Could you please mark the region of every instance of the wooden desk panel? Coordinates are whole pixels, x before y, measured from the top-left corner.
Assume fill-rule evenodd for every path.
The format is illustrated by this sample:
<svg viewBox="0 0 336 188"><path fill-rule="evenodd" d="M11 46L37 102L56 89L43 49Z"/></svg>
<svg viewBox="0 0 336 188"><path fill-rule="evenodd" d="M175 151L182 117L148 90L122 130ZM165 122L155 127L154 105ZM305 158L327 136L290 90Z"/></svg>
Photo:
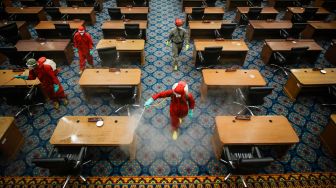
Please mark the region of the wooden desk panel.
<svg viewBox="0 0 336 188"><path fill-rule="evenodd" d="M182 12L183 12L185 7L199 7L203 6L203 0L182 0Z"/></svg>
<svg viewBox="0 0 336 188"><path fill-rule="evenodd" d="M227 0L226 2L226 6L227 10L233 10L237 7L245 7L249 6L247 2L247 0ZM261 4L256 5L258 4L254 5L257 6L261 6Z"/></svg>
<svg viewBox="0 0 336 188"><path fill-rule="evenodd" d="M130 156L131 160L135 159L136 149L136 139L135 130L137 127L137 120L127 116L99 116L104 120L104 125L100 127L97 127L95 122L88 122L88 118L93 116L65 116L60 119L50 140L50 144L57 146L110 146L129 145L130 152Z"/></svg>
<svg viewBox="0 0 336 188"><path fill-rule="evenodd" d="M240 65L243 65L247 54L249 49L245 42L242 40L229 40L217 41L213 39L195 39L194 42L195 47L194 49L193 56L193 60L195 63L195 65L197 65L201 62L199 62L198 52L200 51L204 51L204 48L207 47L221 46L223 47L221 57L221 63L230 62L236 62Z"/></svg>
<svg viewBox="0 0 336 188"><path fill-rule="evenodd" d="M147 20L131 20L126 22L122 20L110 20L104 22L101 27L105 39L111 39L121 37L125 37L125 24L139 24L139 26L142 31L143 39L147 39L146 38Z"/></svg>
<svg viewBox="0 0 336 188"><path fill-rule="evenodd" d="M331 63L336 65L336 40L334 40L331 42L331 46L328 49L325 54L325 59Z"/></svg>
<svg viewBox="0 0 336 188"><path fill-rule="evenodd" d="M88 24L92 24L92 25L96 23L96 16L93 7L60 7L59 10L61 14L68 14L71 20L76 19L84 20L88 22Z"/></svg>
<svg viewBox="0 0 336 188"><path fill-rule="evenodd" d="M208 23L201 21L189 21L189 29L190 39L214 39L215 37L214 31L221 28L221 24L228 24L232 22L228 20L212 20Z"/></svg>
<svg viewBox="0 0 336 188"><path fill-rule="evenodd" d="M218 88L218 87L233 88L247 87L258 86L263 86L267 85L265 80L258 70L252 69L246 70L240 69L234 72L228 72L227 73L225 69L203 69L202 72L203 79L201 87L201 101L205 101L205 100L207 96L208 89L211 89L211 87Z"/></svg>
<svg viewBox="0 0 336 188"><path fill-rule="evenodd" d="M222 20L224 15L224 8L222 7L205 7L204 12L204 20ZM185 7L186 18L186 22L189 22L188 15L191 15L193 7Z"/></svg>
<svg viewBox="0 0 336 188"><path fill-rule="evenodd" d="M78 20L80 21L42 21L38 23L35 27L35 29L37 33L40 38L57 38L59 37L54 24L69 24L70 28L74 31L78 29L78 27L84 25L84 21L82 20Z"/></svg>
<svg viewBox="0 0 336 188"><path fill-rule="evenodd" d="M44 7L6 7L5 10L8 14L13 14L17 15L15 19L18 21L20 20L27 21L40 21L47 20L46 14L43 8Z"/></svg>
<svg viewBox="0 0 336 188"><path fill-rule="evenodd" d="M259 18L260 20L273 19L275 20L277 15L280 12L275 9L276 8L270 7L263 7ZM249 10L250 7L237 7L237 10L235 18L235 22L241 24L242 20L241 19L241 15L243 14L247 14Z"/></svg>
<svg viewBox="0 0 336 188"><path fill-rule="evenodd" d="M246 35L249 41L253 40L254 39L276 38L280 38L280 30L283 29L288 29L292 28L292 22L289 20L274 21L258 20L250 20L246 30Z"/></svg>
<svg viewBox="0 0 336 188"><path fill-rule="evenodd" d="M320 138L322 143L327 149L331 154L334 157L336 157L336 146L335 142L336 128L336 114L331 114L330 120L329 124L328 124L320 135Z"/></svg>
<svg viewBox="0 0 336 188"><path fill-rule="evenodd" d="M266 64L270 63L272 56L273 53L275 52L290 53L292 47L309 47L308 52L309 50L309 54L307 54L307 59L313 62L317 59L319 55L322 51L323 50L314 40L310 39L299 39L295 40L277 39L266 39L261 53L261 57L264 63Z"/></svg>
<svg viewBox="0 0 336 188"><path fill-rule="evenodd" d="M301 90L306 87L312 88L315 87L319 87L331 85L335 85L336 83L336 68L325 68L326 74L323 74L319 71L314 71L311 69L291 69L291 74L284 87L284 90L287 95L291 100L295 101Z"/></svg>
<svg viewBox="0 0 336 188"><path fill-rule="evenodd" d="M93 4L87 4L83 1L85 0L66 0L67 5L68 7L75 6L85 7L86 6L92 7L95 5ZM99 10L100 13L103 9L103 1L105 0L96 0L96 1L99 5L100 9Z"/></svg>
<svg viewBox="0 0 336 188"><path fill-rule="evenodd" d="M308 25L306 27L302 32L302 38L333 38L335 35L336 37L336 21L331 22L313 21L308 21Z"/></svg>
<svg viewBox="0 0 336 188"><path fill-rule="evenodd" d="M12 157L18 152L24 141L23 135L15 125L14 121L14 117L0 117L0 152L2 156L3 154L6 158L10 158Z"/></svg>
<svg viewBox="0 0 336 188"><path fill-rule="evenodd" d="M288 120L283 116L251 116L251 120L235 120L235 116L216 116L216 123L215 132L213 136L212 141L216 155L219 159L223 146L232 145L282 145L288 148L292 145L299 142L299 139L297 135Z"/></svg>
<svg viewBox="0 0 336 188"><path fill-rule="evenodd" d="M58 64L65 61L69 64L71 64L73 60L74 54L70 39L50 39L45 41L29 40L19 40L16 45L15 45L19 53L20 52L34 52L36 57L45 56L49 58L52 59Z"/></svg>
<svg viewBox="0 0 336 188"><path fill-rule="evenodd" d="M300 14L300 15L304 12L305 8L301 7L287 7L287 9L283 19L286 20L291 20L293 15L296 14ZM329 15L331 13L324 8L322 7L313 7L315 8L319 8L315 16L310 20L323 20L327 18Z"/></svg>
<svg viewBox="0 0 336 188"><path fill-rule="evenodd" d="M29 75L29 70L27 69L23 72L14 72L11 70L0 70L0 84L1 88L4 87L22 87L26 88L27 86L38 85L40 84L40 82L38 78L37 78L34 80L13 79L14 76L17 75Z"/></svg>
<svg viewBox="0 0 336 188"><path fill-rule="evenodd" d="M30 39L31 37L31 35L28 29L28 24L24 21L15 21L15 24L16 22L18 28L19 34L20 35L22 39ZM0 28L1 28L9 24L13 23L13 21L3 22L5 21L0 21Z"/></svg>
<svg viewBox="0 0 336 188"><path fill-rule="evenodd" d="M147 20L147 17L149 12L149 8L147 7L130 7L132 8L124 7L120 7L121 13L124 14L126 19L137 20Z"/></svg>
<svg viewBox="0 0 336 188"><path fill-rule="evenodd" d="M282 9L283 9L287 7L293 7L294 5L293 0L267 0L268 2L268 6L277 8Z"/></svg>
<svg viewBox="0 0 336 188"><path fill-rule="evenodd" d="M117 7L127 7L125 6L132 5L133 7L133 0L116 0ZM147 8L149 5L149 0L146 0L146 4L145 4Z"/></svg>
<svg viewBox="0 0 336 188"><path fill-rule="evenodd" d="M131 52L140 53L140 59L141 65L144 65L145 63L145 54L144 50L145 42L143 39L130 39L122 41L118 41L114 39L101 39L98 43L96 47L96 49L102 48L111 47L115 46L118 51L121 52Z"/></svg>

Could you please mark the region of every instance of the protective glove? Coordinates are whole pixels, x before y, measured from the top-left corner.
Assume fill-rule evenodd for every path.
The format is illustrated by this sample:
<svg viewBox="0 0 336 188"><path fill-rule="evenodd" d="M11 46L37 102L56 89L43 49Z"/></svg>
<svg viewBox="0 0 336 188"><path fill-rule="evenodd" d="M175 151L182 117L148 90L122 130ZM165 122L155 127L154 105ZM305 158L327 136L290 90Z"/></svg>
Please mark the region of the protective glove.
<svg viewBox="0 0 336 188"><path fill-rule="evenodd" d="M166 46L168 46L169 48L170 44L170 41L167 40L166 42Z"/></svg>
<svg viewBox="0 0 336 188"><path fill-rule="evenodd" d="M28 76L20 75L15 75L14 78L27 80L28 78Z"/></svg>
<svg viewBox="0 0 336 188"><path fill-rule="evenodd" d="M55 93L59 90L59 86L56 84L54 84L53 87L54 87L54 91Z"/></svg>
<svg viewBox="0 0 336 188"><path fill-rule="evenodd" d="M191 109L189 109L188 114L188 115L191 119L193 116L193 110Z"/></svg>
<svg viewBox="0 0 336 188"><path fill-rule="evenodd" d="M189 49L190 45L188 44L185 45L185 50L187 51Z"/></svg>
<svg viewBox="0 0 336 188"><path fill-rule="evenodd" d="M145 103L144 105L147 109L154 101L154 99L153 98L149 98Z"/></svg>
<svg viewBox="0 0 336 188"><path fill-rule="evenodd" d="M74 53L78 53L78 49L76 48L74 48Z"/></svg>
<svg viewBox="0 0 336 188"><path fill-rule="evenodd" d="M93 49L90 49L90 52L89 52L91 56L93 55L94 51Z"/></svg>

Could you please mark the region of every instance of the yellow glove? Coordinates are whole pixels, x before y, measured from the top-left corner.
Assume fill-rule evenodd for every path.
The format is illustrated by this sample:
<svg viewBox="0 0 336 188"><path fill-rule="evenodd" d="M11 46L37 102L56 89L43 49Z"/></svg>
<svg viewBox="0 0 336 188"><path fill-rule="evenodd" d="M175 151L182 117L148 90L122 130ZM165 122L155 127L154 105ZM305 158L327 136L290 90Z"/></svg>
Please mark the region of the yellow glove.
<svg viewBox="0 0 336 188"><path fill-rule="evenodd" d="M188 43L185 47L186 52L189 48L190 46Z"/></svg>
<svg viewBox="0 0 336 188"><path fill-rule="evenodd" d="M167 40L166 42L166 46L170 46L170 41Z"/></svg>

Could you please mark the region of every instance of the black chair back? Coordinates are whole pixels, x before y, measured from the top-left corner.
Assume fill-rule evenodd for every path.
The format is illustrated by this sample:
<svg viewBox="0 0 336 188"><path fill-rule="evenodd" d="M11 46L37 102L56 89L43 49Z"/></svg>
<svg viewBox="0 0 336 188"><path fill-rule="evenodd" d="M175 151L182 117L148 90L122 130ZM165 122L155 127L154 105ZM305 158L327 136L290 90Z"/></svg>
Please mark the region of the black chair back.
<svg viewBox="0 0 336 188"><path fill-rule="evenodd" d="M101 61L102 68L103 67L113 67L116 63L118 55L116 47L109 47L105 48L101 48L97 49L99 57L100 57Z"/></svg>
<svg viewBox="0 0 336 188"><path fill-rule="evenodd" d="M262 7L250 7L248 12L247 15L248 19L251 20L255 20L259 19L260 13L261 15Z"/></svg>
<svg viewBox="0 0 336 188"><path fill-rule="evenodd" d="M108 13L112 21L113 20L121 20L123 16L122 16L120 8L108 8Z"/></svg>
<svg viewBox="0 0 336 188"><path fill-rule="evenodd" d="M139 7L143 6L146 6L146 0L133 0L133 5L136 6L141 6Z"/></svg>
<svg viewBox="0 0 336 188"><path fill-rule="evenodd" d="M9 60L10 63L15 65L19 65L21 64L22 66L26 63L22 62L21 63L21 59L17 51L17 48L14 46L9 46L7 47L0 47L0 53L4 54Z"/></svg>
<svg viewBox="0 0 336 188"><path fill-rule="evenodd" d="M230 38L232 38L232 34L236 28L237 24L235 23L231 23L227 24L221 24L220 33L220 35L224 38L232 39Z"/></svg>
<svg viewBox="0 0 336 188"><path fill-rule="evenodd" d="M53 19L51 20L61 20L62 16L62 14L60 12L58 7L45 7L44 9L48 15Z"/></svg>
<svg viewBox="0 0 336 188"><path fill-rule="evenodd" d="M205 4L209 7L215 7L216 5L215 4L217 0L205 0Z"/></svg>
<svg viewBox="0 0 336 188"><path fill-rule="evenodd" d="M125 26L125 35L127 36L124 36L128 39L137 39L141 38L140 33L141 32L140 29L139 24L127 24L123 25Z"/></svg>
<svg viewBox="0 0 336 188"><path fill-rule="evenodd" d="M66 38L70 38L74 37L72 35L72 31L69 24L54 24L55 26L56 31L58 32L58 36L61 38L68 39Z"/></svg>
<svg viewBox="0 0 336 188"><path fill-rule="evenodd" d="M220 58L222 52L222 48L224 47L220 46L217 46L219 47L205 47L204 51L202 51L202 55L204 59L204 63L207 65L213 65L217 64Z"/></svg>
<svg viewBox="0 0 336 188"><path fill-rule="evenodd" d="M262 0L249 0L247 1L248 5L248 6L253 7L257 6L261 6L261 4Z"/></svg>
<svg viewBox="0 0 336 188"><path fill-rule="evenodd" d="M295 38L299 38L301 32L306 28L307 24L308 23L293 23L292 27L290 33L291 31L291 37Z"/></svg>
<svg viewBox="0 0 336 188"><path fill-rule="evenodd" d="M33 163L37 166L42 168L46 168L49 169L50 174L54 175L67 175L71 172L73 167L75 164L75 162L67 159L68 158L62 157L64 158L42 158L32 159L32 163Z"/></svg>
<svg viewBox="0 0 336 188"><path fill-rule="evenodd" d="M270 157L266 157L262 158L256 158L244 159L246 158L239 159L238 164L239 171L243 173L247 173L254 172L259 169L261 169L267 166L274 161L274 158Z"/></svg>
<svg viewBox="0 0 336 188"><path fill-rule="evenodd" d="M292 63L296 63L303 58L303 56L307 55L307 54L309 47L307 46L303 46L305 47L295 47L291 48L291 50L289 54L286 58L287 59L287 63L291 64Z"/></svg>
<svg viewBox="0 0 336 188"><path fill-rule="evenodd" d="M193 20L199 20L203 19L204 13L204 8L202 7L193 7L192 10L191 16Z"/></svg>
<svg viewBox="0 0 336 188"><path fill-rule="evenodd" d="M264 98L268 95L272 93L273 89L273 87L250 87L248 91L247 100L247 105L254 105L256 106L264 104Z"/></svg>
<svg viewBox="0 0 336 188"><path fill-rule="evenodd" d="M303 19L306 20L310 20L314 17L318 10L318 8L314 7L306 7L303 13L302 14Z"/></svg>
<svg viewBox="0 0 336 188"><path fill-rule="evenodd" d="M114 102L118 104L126 105L127 104L131 104L135 103L135 97L136 86L124 86L126 87L121 87L111 88L111 90L110 91L114 99Z"/></svg>
<svg viewBox="0 0 336 188"><path fill-rule="evenodd" d="M17 41L22 37L19 36L17 24L14 22L12 23L10 23L5 26L1 27L0 30L0 36L2 37L8 42L14 45L18 42Z"/></svg>

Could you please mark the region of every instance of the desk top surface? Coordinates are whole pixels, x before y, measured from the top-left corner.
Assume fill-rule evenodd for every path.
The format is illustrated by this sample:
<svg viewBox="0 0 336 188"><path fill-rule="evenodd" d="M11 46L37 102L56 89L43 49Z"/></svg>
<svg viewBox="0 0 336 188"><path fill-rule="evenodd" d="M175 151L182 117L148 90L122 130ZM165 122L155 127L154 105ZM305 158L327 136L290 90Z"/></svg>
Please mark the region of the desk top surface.
<svg viewBox="0 0 336 188"><path fill-rule="evenodd" d="M207 23L203 21L199 20L200 21L194 20L196 21L191 21L187 22L189 23L189 28L192 29L219 29L221 28L221 24L226 24L233 23L229 20L209 20L209 22Z"/></svg>
<svg viewBox="0 0 336 188"><path fill-rule="evenodd" d="M336 29L336 21L331 22L315 21L308 21L309 25L311 25L313 28L318 29Z"/></svg>
<svg viewBox="0 0 336 188"><path fill-rule="evenodd" d="M0 70L0 87L8 87L21 86L26 87L34 85L39 85L40 83L39 79L37 78L34 80L28 80L18 79L12 78L16 75L29 75L29 70L27 69L23 72L14 72L11 70Z"/></svg>
<svg viewBox="0 0 336 188"><path fill-rule="evenodd" d="M323 74L319 71L314 71L310 68L308 69L291 69L291 72L299 82L300 84L305 85L327 85L336 84L336 68L324 68L324 69L326 72L326 74Z"/></svg>
<svg viewBox="0 0 336 188"><path fill-rule="evenodd" d="M273 7L263 7L261 13L262 14L277 14L280 12L277 10ZM250 7L237 7L237 10L241 13L248 13Z"/></svg>
<svg viewBox="0 0 336 188"><path fill-rule="evenodd" d="M134 136L134 132L137 126L137 120L127 116L99 116L104 120L104 125L100 127L96 127L96 122L88 122L88 118L93 116L65 116L60 119L49 142L54 145L61 145L94 146L110 146L122 144L131 144L133 140Z"/></svg>
<svg viewBox="0 0 336 188"><path fill-rule="evenodd" d="M3 137L6 132L10 126L13 122L14 121L14 117L0 117L0 139L1 141Z"/></svg>
<svg viewBox="0 0 336 188"><path fill-rule="evenodd" d="M148 14L149 10L149 8L147 7L130 7L132 8L124 7L119 7L122 14Z"/></svg>
<svg viewBox="0 0 336 188"><path fill-rule="evenodd" d="M70 43L70 39L49 39L44 41L30 40L19 40L16 45L15 45L18 51L64 51L69 44Z"/></svg>
<svg viewBox="0 0 336 188"><path fill-rule="evenodd" d="M204 14L224 14L224 7L205 7L204 10ZM192 8L195 8L193 7L185 7L185 13L187 14L191 14L192 12Z"/></svg>
<svg viewBox="0 0 336 188"><path fill-rule="evenodd" d="M122 41L120 41L113 39L101 39L96 46L97 49L102 48L111 47L116 46L117 50L124 51L135 51L144 50L145 40L141 39L126 39Z"/></svg>
<svg viewBox="0 0 336 188"><path fill-rule="evenodd" d="M304 12L305 8L301 7L287 7L287 10L295 14L300 14ZM322 7L311 7L314 8L318 8L318 12L317 10L316 14L329 14L330 12L324 8Z"/></svg>
<svg viewBox="0 0 336 188"><path fill-rule="evenodd" d="M93 13L94 9L94 7L59 7L59 9L60 13L65 14L89 14Z"/></svg>
<svg viewBox="0 0 336 188"><path fill-rule="evenodd" d="M321 46L320 46L312 39L297 39L293 40L279 39L269 39L265 40L266 44L274 51L289 51L294 47L303 47L307 46L310 48L307 50L321 51L323 50Z"/></svg>
<svg viewBox="0 0 336 188"><path fill-rule="evenodd" d="M250 20L249 23L255 29L286 29L292 28L292 22L289 20L278 20L274 21L260 20Z"/></svg>
<svg viewBox="0 0 336 188"><path fill-rule="evenodd" d="M213 39L195 39L194 42L194 46L195 44L196 51L203 51L205 47L223 46L221 47L223 47L222 51L247 51L249 50L248 47L244 41L245 40L238 40L230 39L218 41Z"/></svg>
<svg viewBox="0 0 336 188"><path fill-rule="evenodd" d="M260 145L283 144L291 144L298 143L299 139L297 135L288 120L283 116L251 116L251 120L235 120L235 116L216 116L216 128L219 134L220 141L224 144L232 145L241 144L256 144Z"/></svg>
<svg viewBox="0 0 336 188"><path fill-rule="evenodd" d="M24 21L7 21L9 22L0 21L0 28L12 23L16 23L18 28L22 27L26 22Z"/></svg>
<svg viewBox="0 0 336 188"><path fill-rule="evenodd" d="M141 70L139 69L120 69L120 71L116 72L109 72L109 69L85 69L79 80L79 85L82 86L117 86L128 85L126 86L133 85L139 85L141 80Z"/></svg>
<svg viewBox="0 0 336 188"><path fill-rule="evenodd" d="M147 20L130 20L126 22L125 22L122 20L108 20L110 21L106 21L102 24L101 28L104 29L123 29L125 28L125 24L139 24L140 29L146 29L147 27Z"/></svg>
<svg viewBox="0 0 336 188"><path fill-rule="evenodd" d="M225 69L203 69L202 72L204 83L209 86L259 86L263 86L267 85L265 80L258 70L254 69L242 70L244 69L239 69L233 72L228 72L227 73Z"/></svg>
<svg viewBox="0 0 336 188"><path fill-rule="evenodd" d="M13 14L36 14L43 10L43 7L7 7L5 8L6 12Z"/></svg>
<svg viewBox="0 0 336 188"><path fill-rule="evenodd" d="M40 21L35 27L35 29L55 29L55 25L53 24L69 24L70 28L73 29L78 29L78 27L83 25L84 23L83 19L78 21Z"/></svg>

